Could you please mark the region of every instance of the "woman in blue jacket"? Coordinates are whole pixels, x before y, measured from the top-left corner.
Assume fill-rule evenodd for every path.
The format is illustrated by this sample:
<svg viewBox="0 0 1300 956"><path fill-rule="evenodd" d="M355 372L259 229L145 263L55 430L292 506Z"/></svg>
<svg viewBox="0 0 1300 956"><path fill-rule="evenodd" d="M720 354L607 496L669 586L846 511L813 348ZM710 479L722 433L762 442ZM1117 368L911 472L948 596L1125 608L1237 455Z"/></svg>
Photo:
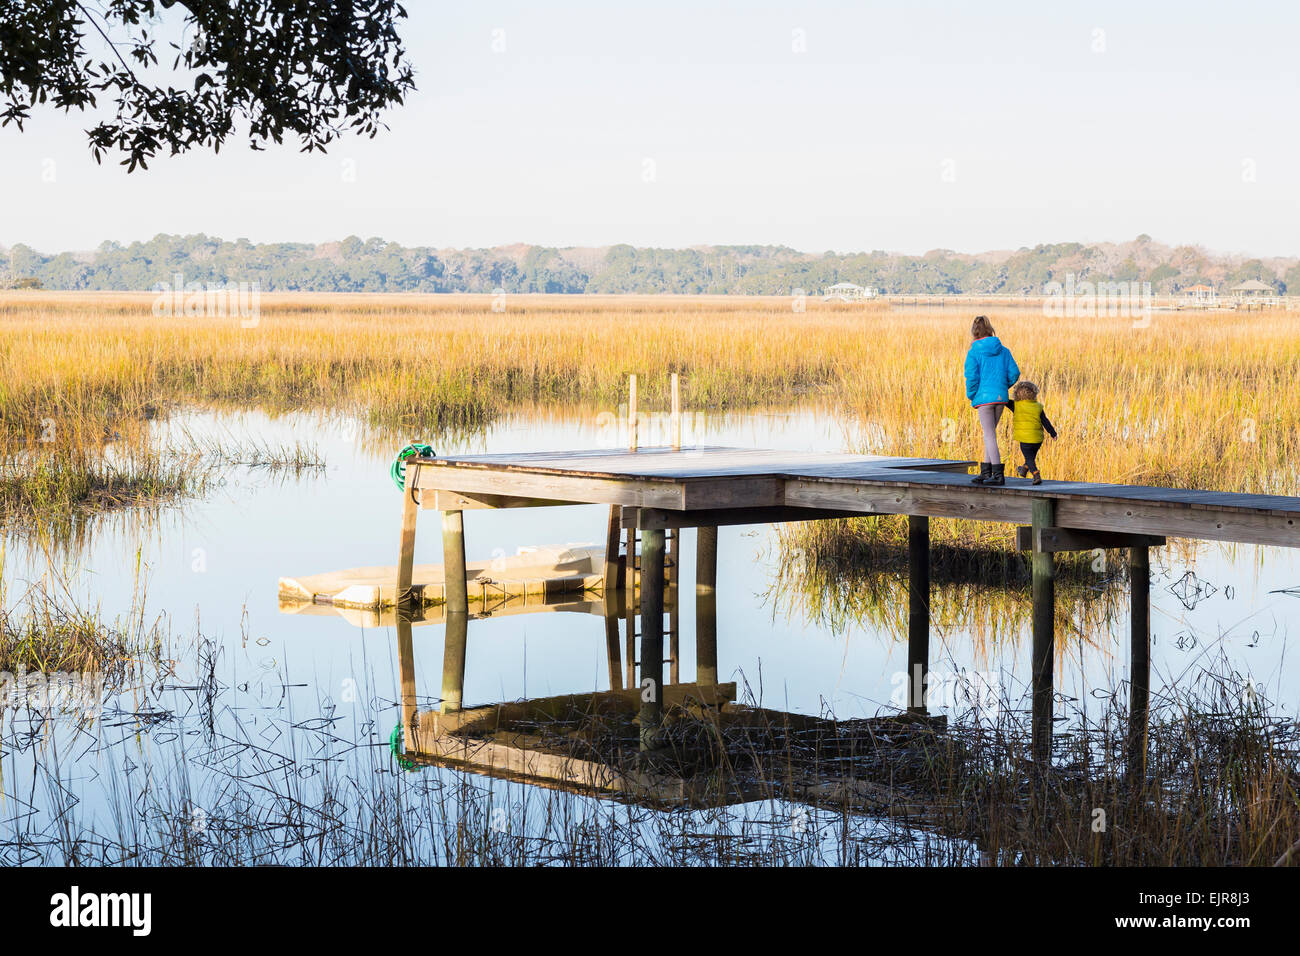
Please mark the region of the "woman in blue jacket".
<svg viewBox="0 0 1300 956"><path fill-rule="evenodd" d="M996 429L1010 388L1019 379L1020 371L1011 353L994 334L993 327L986 316L977 316L972 323L972 342L965 361L965 374L968 398L977 412L983 434L984 450L980 466L980 474L972 479L973 484L1005 485L1004 466L1001 459Z"/></svg>

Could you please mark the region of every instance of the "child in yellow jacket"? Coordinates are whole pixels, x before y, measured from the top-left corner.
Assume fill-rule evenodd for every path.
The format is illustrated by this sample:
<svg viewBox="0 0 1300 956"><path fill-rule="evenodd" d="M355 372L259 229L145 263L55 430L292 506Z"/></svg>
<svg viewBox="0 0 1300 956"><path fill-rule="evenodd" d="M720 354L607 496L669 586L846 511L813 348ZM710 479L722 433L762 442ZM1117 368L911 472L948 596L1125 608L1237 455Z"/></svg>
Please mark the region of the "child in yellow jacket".
<svg viewBox="0 0 1300 956"><path fill-rule="evenodd" d="M1039 390L1037 385L1028 381L1022 381L1013 388L1011 400L1005 403L1012 412L1012 438L1020 444L1025 463L1017 468L1017 473L1021 478L1032 475L1032 484L1037 485L1041 483L1041 474L1036 463L1036 456L1045 439L1044 432L1056 440L1057 433L1038 400Z"/></svg>

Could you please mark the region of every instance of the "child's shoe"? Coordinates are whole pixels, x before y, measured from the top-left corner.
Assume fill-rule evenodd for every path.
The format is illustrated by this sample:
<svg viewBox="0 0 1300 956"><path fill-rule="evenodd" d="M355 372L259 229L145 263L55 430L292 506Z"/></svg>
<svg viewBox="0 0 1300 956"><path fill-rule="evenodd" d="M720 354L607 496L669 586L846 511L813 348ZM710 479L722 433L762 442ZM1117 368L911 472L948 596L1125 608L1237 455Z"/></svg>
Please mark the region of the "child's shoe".
<svg viewBox="0 0 1300 956"><path fill-rule="evenodd" d="M1005 485L1005 465L1001 463L992 466L992 475L983 483L987 485Z"/></svg>
<svg viewBox="0 0 1300 956"><path fill-rule="evenodd" d="M1033 475L1032 482L1033 485L1040 485L1042 482L1041 472L1037 470L1030 473Z"/></svg>
<svg viewBox="0 0 1300 956"><path fill-rule="evenodd" d="M970 479L972 484L985 484L990 480L992 473L992 465L987 462L980 462L980 474Z"/></svg>
<svg viewBox="0 0 1300 956"><path fill-rule="evenodd" d="M1021 478L1025 478L1028 473L1028 468L1024 465L1020 465L1022 466L1017 466L1016 471L1017 476Z"/></svg>

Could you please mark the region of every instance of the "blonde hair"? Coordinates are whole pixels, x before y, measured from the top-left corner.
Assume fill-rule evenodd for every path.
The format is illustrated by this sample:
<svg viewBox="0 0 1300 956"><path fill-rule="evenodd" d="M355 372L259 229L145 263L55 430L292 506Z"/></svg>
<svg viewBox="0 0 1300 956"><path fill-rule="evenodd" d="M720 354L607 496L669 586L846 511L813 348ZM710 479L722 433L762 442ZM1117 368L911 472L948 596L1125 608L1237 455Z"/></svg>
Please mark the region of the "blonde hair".
<svg viewBox="0 0 1300 956"><path fill-rule="evenodd" d="M1039 393L1039 389L1037 385L1030 381L1026 380L1018 383L1012 391L1012 395L1015 400L1036 400ZM1022 399L1022 394L1027 397Z"/></svg>
<svg viewBox="0 0 1300 956"><path fill-rule="evenodd" d="M971 332L974 339L980 339L986 337L994 336L994 329L989 319L985 315L980 315L975 317L972 324Z"/></svg>

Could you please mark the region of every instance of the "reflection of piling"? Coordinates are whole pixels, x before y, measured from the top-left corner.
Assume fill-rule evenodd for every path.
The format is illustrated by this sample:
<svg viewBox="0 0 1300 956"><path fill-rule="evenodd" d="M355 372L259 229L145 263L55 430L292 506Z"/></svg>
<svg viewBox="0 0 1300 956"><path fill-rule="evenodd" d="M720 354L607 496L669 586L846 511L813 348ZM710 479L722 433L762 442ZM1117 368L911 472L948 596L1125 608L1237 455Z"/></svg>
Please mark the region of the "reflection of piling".
<svg viewBox="0 0 1300 956"><path fill-rule="evenodd" d="M610 590L603 593L603 607L610 690L622 690L624 686L622 667L621 639L619 625L619 618L624 612L625 595L621 591Z"/></svg>
<svg viewBox="0 0 1300 956"><path fill-rule="evenodd" d="M909 565L908 599L909 603L908 624L908 683L910 688L908 711L917 714L926 714L925 684L929 655L930 597L930 547L929 518L925 516L908 515Z"/></svg>
<svg viewBox="0 0 1300 956"><path fill-rule="evenodd" d="M1055 612L1054 577L1054 553L1042 548L1041 531L1054 526L1055 500L1050 498L1037 498L1032 502L1031 523L1033 545L1032 556L1032 751L1036 760L1046 763L1050 760L1053 723L1054 622Z"/></svg>
<svg viewBox="0 0 1300 956"><path fill-rule="evenodd" d="M446 617L442 686L442 697L441 712L445 714L460 710L463 705L463 692L466 667L468 619L468 614L449 612Z"/></svg>
<svg viewBox="0 0 1300 956"><path fill-rule="evenodd" d="M401 706L404 746L407 751L417 749L417 743L414 738L417 721L417 703L411 615L399 607L396 617L396 621L401 688Z"/></svg>
<svg viewBox="0 0 1300 956"><path fill-rule="evenodd" d="M1129 570L1131 597L1131 612L1130 633L1131 639L1129 733L1129 748L1128 765L1130 774L1140 780L1145 778L1150 682L1150 586L1149 549L1145 546L1135 546L1129 548Z"/></svg>
<svg viewBox="0 0 1300 956"><path fill-rule="evenodd" d="M660 529L644 530L642 537L641 599L641 642L640 653L641 683L640 733L642 750L655 749L659 742L659 730L662 722L664 575L664 531Z"/></svg>

